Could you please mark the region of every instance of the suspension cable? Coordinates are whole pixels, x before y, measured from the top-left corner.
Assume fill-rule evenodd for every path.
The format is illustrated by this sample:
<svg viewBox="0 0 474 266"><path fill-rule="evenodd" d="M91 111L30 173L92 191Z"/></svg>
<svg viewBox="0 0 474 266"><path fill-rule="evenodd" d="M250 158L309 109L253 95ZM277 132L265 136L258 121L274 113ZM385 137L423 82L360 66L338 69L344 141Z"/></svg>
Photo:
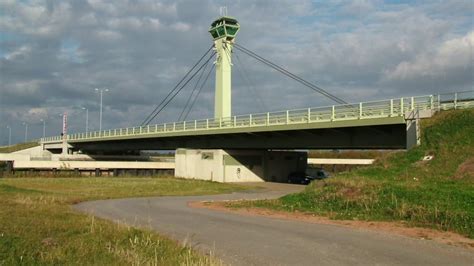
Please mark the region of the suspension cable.
<svg viewBox="0 0 474 266"><path fill-rule="evenodd" d="M200 94L205 84L206 84L209 77L215 67L215 65L213 64L205 78L205 79L201 85L195 97L194 98L192 103L185 116L183 120L186 120L190 112L194 106L194 105Z"/></svg>
<svg viewBox="0 0 474 266"><path fill-rule="evenodd" d="M167 100L170 96L180 85L188 76L200 63L212 49L215 45L211 45L211 46L194 65L185 75L175 86L166 96L154 109L145 119L141 124L142 126L145 125L149 124L153 118L150 117L156 117L155 113Z"/></svg>
<svg viewBox="0 0 474 266"><path fill-rule="evenodd" d="M207 62L204 68L200 72L197 82L196 82L194 87L191 93L188 98L184 107L179 116L178 121L181 121L181 119L187 108L191 100L192 99L195 92L198 87L199 84L207 67L208 67L208 62Z"/></svg>
<svg viewBox="0 0 474 266"><path fill-rule="evenodd" d="M258 93L254 86L252 86L249 77L248 73L246 72L244 67L240 67L244 65L240 59L237 53L234 53L235 56L239 64L235 64L237 69L243 80L247 83L247 87L250 92L256 96L256 100L257 104L258 105L261 112L268 111L268 109L261 97ZM262 109L261 107L263 107L263 111Z"/></svg>
<svg viewBox="0 0 474 266"><path fill-rule="evenodd" d="M177 90L174 93L154 115L147 121L145 125L149 124L168 104L172 101L187 84L195 77L198 73L213 57L216 53L217 52L213 52L209 58L199 67L197 71L196 70L181 87Z"/></svg>
<svg viewBox="0 0 474 266"><path fill-rule="evenodd" d="M298 82L319 93L323 95L340 104L348 104L348 103L334 95L333 95L319 87L311 83L281 67L270 61L260 56L248 49L238 44L234 44L234 47L253 58L261 62L287 76Z"/></svg>

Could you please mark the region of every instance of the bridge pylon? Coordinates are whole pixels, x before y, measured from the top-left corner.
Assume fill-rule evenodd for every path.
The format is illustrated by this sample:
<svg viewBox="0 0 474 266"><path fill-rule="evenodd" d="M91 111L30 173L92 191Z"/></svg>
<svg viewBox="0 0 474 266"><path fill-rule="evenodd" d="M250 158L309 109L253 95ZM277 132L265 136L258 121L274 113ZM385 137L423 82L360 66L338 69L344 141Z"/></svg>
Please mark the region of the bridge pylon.
<svg viewBox="0 0 474 266"><path fill-rule="evenodd" d="M215 20L211 25L209 31L214 40L214 48L217 54L216 62L215 97L215 108L214 117L217 119L231 117L231 81L232 59L232 50L236 35L240 27L237 20L231 17L223 16Z"/></svg>

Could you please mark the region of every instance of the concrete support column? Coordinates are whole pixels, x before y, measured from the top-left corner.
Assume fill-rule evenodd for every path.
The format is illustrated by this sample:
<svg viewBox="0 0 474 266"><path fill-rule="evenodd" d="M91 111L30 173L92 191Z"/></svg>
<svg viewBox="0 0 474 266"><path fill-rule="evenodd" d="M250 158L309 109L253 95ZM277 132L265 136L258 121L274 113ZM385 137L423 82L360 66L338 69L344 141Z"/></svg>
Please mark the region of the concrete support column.
<svg viewBox="0 0 474 266"><path fill-rule="evenodd" d="M62 144L62 150L61 154L63 155L67 155L68 153L68 145L66 140L64 137Z"/></svg>
<svg viewBox="0 0 474 266"><path fill-rule="evenodd" d="M214 41L217 54L216 65L215 105L215 118L230 117L231 115L231 64L232 43L224 38L222 38Z"/></svg>

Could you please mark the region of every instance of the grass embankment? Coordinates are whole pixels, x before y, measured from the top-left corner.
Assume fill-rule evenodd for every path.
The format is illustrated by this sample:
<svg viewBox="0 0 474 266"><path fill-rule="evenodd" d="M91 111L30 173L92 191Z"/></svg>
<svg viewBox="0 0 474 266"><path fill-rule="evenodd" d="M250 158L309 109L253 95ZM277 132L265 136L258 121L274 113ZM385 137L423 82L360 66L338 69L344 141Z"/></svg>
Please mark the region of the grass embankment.
<svg viewBox="0 0 474 266"><path fill-rule="evenodd" d="M31 148L40 145L36 142L28 142L24 143L21 143L9 146L4 146L0 147L0 153L9 153L19 151L25 149Z"/></svg>
<svg viewBox="0 0 474 266"><path fill-rule="evenodd" d="M442 112L430 119L422 120L422 145L405 152L396 152L379 159L375 165L336 175L328 180L316 182L310 185L301 193L288 195L277 200L250 201L227 204L231 207L261 207L287 211L301 211L329 217L335 219L371 220L388 221L402 221L412 226L420 226L452 231L474 238L474 110ZM433 155L434 159L427 161L420 160L426 155Z"/></svg>
<svg viewBox="0 0 474 266"><path fill-rule="evenodd" d="M215 259L197 254L189 248L162 237L150 231L136 229L78 213L72 210L70 204L88 200L128 197L211 194L228 192L243 189L241 186L201 181L165 178L26 178L14 178L10 179L0 179L0 265L70 264L75 265L136 265L141 264L164 265L199 265L220 264Z"/></svg>

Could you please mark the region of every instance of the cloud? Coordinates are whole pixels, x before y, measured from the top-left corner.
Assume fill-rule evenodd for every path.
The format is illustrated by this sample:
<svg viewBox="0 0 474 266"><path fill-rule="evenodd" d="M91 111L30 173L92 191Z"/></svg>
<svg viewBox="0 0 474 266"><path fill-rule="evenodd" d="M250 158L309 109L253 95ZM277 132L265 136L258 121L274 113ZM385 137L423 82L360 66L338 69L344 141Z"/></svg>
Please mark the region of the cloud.
<svg viewBox="0 0 474 266"><path fill-rule="evenodd" d="M445 41L434 49L434 51L425 51L416 55L416 57L410 60L401 62L393 68L385 71L383 81L389 83L394 83L398 84L403 83L407 84L414 83L428 83L426 82L445 83L448 81L451 86L464 86L468 88L473 85L473 77L474 73L473 62L474 30L462 37L450 39Z"/></svg>
<svg viewBox="0 0 474 266"><path fill-rule="evenodd" d="M0 5L0 128L8 124L21 133L21 120L37 125L40 119L47 114L48 134L57 134L61 129L59 113L69 111L70 132L84 130L84 113L80 107L89 108L91 129L98 126L99 96L93 91L97 86L111 89L104 97L104 128L138 125L158 102L159 103L213 42L207 31L210 23L218 16L222 2L214 0L192 1L149 0L27 1L11 1L1 0ZM473 39L472 23L473 5L462 1L417 1L406 3L360 0L349 1L269 0L250 1L225 1L229 14L239 20L241 28L237 38L238 43L348 101L360 101L444 91L472 89L473 83L472 43ZM233 77L233 111L238 114L333 104L329 100L235 50ZM189 118L213 117L214 77L212 73L199 97ZM157 121L173 121L179 116L195 84L191 82L160 115ZM31 137L39 137L42 132L32 127ZM0 144L5 142L4 132L0 130Z"/></svg>

